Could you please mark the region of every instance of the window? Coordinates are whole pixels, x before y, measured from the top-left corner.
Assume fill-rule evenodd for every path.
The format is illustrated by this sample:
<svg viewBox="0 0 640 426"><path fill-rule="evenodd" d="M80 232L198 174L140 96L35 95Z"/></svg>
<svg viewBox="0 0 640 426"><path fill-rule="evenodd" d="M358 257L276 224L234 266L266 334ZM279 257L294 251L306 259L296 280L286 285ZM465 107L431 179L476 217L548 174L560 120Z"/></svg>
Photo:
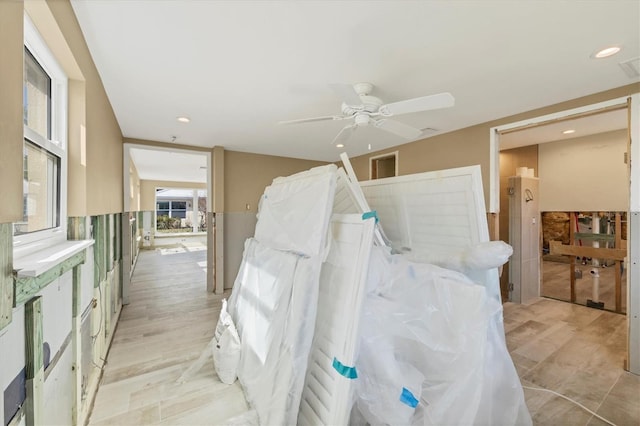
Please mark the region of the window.
<svg viewBox="0 0 640 426"><path fill-rule="evenodd" d="M185 218L186 216L187 202L185 201L172 201L171 204L171 217L181 218Z"/></svg>
<svg viewBox="0 0 640 426"><path fill-rule="evenodd" d="M187 201L177 201L158 201L156 204L156 210L157 216L168 216L174 218L185 218L187 209Z"/></svg>
<svg viewBox="0 0 640 426"><path fill-rule="evenodd" d="M24 57L23 103L23 121L26 126L48 139L51 137L51 79L27 48L25 48Z"/></svg>
<svg viewBox="0 0 640 426"><path fill-rule="evenodd" d="M66 115L67 83L66 76L28 17L25 15L25 34L23 92L23 114L24 134L23 157L23 217L21 221L14 224L14 244L19 245L51 237L66 238Z"/></svg>
<svg viewBox="0 0 640 426"><path fill-rule="evenodd" d="M157 212L157 216L169 216L170 214L170 202L168 201L164 201L160 202L157 202L157 207L156 205Z"/></svg>

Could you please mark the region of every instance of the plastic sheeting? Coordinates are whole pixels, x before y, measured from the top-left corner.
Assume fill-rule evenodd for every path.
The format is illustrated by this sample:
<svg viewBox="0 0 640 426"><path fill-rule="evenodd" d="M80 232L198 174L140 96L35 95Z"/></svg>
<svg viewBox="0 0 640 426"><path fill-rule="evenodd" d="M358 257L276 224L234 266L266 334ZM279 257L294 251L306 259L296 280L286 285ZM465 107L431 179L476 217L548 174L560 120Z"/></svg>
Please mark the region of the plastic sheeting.
<svg viewBox="0 0 640 426"><path fill-rule="evenodd" d="M429 263L459 272L468 273L474 271L484 271L500 267L505 264L513 253L513 248L509 245L502 241L489 241L465 248L458 252L452 253L443 253L431 252L423 253L405 253L406 259L421 263Z"/></svg>
<svg viewBox="0 0 640 426"><path fill-rule="evenodd" d="M214 341L211 345L215 371L221 381L226 384L233 384L237 377L237 370L240 359L240 341L237 331L230 315L227 311L227 301L223 298L221 311L214 335Z"/></svg>
<svg viewBox="0 0 640 426"><path fill-rule="evenodd" d="M241 339L241 359L238 368L238 377L248 401L256 412L261 425L287 425L296 423L315 323L321 265L326 251L327 233L335 190L336 166L330 165L313 169L285 178L278 178L267 188L260 202L255 238L246 241L242 261L229 302L229 309Z"/></svg>
<svg viewBox="0 0 640 426"><path fill-rule="evenodd" d="M357 408L371 425L388 424L440 425L444 424L527 425L531 424L520 381L505 344L502 328L502 308L500 303L488 295L484 287L476 284L463 274L428 264L411 263L402 255L390 255L382 248L375 248L369 276L369 294L364 304L363 313L360 357L357 364L361 378L358 389Z"/></svg>
<svg viewBox="0 0 640 426"><path fill-rule="evenodd" d="M241 338L241 357L237 376L254 411L234 420L264 425L325 424L346 424L354 385L358 391L351 423L392 424L531 424L520 383L505 345L495 266L508 256L506 247L495 244L483 246L489 239L478 167L377 181L364 187L368 200L354 190L354 182L333 166L326 166L274 181L261 198L255 237L246 241L241 265L228 306ZM361 234L348 245L335 232L348 229L347 223L362 223L362 219L332 223L330 245L327 239L332 208L351 213L368 213L367 200L375 207L395 250L405 255L391 255L380 230L374 231L379 248ZM430 264L412 263L409 258L437 261L466 272L468 276ZM364 273L367 277L366 298L362 299Z"/></svg>
<svg viewBox="0 0 640 426"><path fill-rule="evenodd" d="M336 173L337 169L335 165L314 168L288 177L276 178L271 185L267 187L260 201L258 216L255 233L255 238L263 244L272 248L284 251L291 251L308 256L316 256L321 254L325 247L328 226L332 211L336 182Z"/></svg>

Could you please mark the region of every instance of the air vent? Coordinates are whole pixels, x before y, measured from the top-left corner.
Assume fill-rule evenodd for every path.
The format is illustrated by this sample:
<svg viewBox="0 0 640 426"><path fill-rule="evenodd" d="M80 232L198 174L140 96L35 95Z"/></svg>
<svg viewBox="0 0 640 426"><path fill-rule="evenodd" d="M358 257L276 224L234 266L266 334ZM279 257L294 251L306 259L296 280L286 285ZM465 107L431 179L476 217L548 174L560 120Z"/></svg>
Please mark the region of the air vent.
<svg viewBox="0 0 640 426"><path fill-rule="evenodd" d="M619 63L620 66L625 72L629 77L634 79L640 77L640 57L632 59Z"/></svg>

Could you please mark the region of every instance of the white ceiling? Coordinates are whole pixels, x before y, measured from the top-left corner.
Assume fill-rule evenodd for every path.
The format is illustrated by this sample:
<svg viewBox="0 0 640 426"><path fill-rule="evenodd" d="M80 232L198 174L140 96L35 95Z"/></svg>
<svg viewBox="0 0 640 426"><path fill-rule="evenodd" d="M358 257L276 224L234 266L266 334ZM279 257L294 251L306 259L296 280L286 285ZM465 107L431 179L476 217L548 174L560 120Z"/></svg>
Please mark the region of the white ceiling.
<svg viewBox="0 0 640 426"><path fill-rule="evenodd" d="M367 81L376 85L373 94L389 102L448 91L457 99L454 108L398 116L398 120L421 129L429 127L438 129L427 137L636 82L623 71L618 63L640 57L640 4L637 0L549 1L458 0L452 1L154 1L71 0L124 136L168 142L176 135L176 143L211 147L217 144L231 150L331 161L338 160L339 150L330 144L345 122L321 122L282 126L277 121L336 114L340 112L340 101L327 85ZM378 129L360 128L345 149L350 156L366 153L369 142L375 151L407 142ZM596 49L615 43L624 49L614 57L598 60L589 58ZM192 118L188 125L175 121L178 115Z"/></svg>
<svg viewBox="0 0 640 426"><path fill-rule="evenodd" d="M203 154L180 152L165 150L158 150L144 147L146 148L129 148L130 157L133 161L135 165L140 179L147 180L156 180L186 182L192 182L207 183L207 156Z"/></svg>

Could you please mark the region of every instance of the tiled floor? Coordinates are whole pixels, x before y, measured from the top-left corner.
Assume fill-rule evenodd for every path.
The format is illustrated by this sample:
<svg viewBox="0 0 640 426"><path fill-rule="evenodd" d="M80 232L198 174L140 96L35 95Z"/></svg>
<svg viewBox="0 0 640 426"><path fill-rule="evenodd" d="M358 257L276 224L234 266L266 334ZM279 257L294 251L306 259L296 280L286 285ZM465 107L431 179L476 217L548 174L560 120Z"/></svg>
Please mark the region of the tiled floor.
<svg viewBox="0 0 640 426"><path fill-rule="evenodd" d="M219 382L210 361L191 381L181 384L175 381L200 354L212 336L223 297L205 293L205 252L202 246L195 245L159 251L145 251L140 254L132 285L131 304L123 309L90 421L90 425L217 425L226 423L227 419L247 410L239 383L229 386ZM623 371L626 340L626 318L621 315L542 298L528 305L504 304L504 320L508 346L524 386L545 387L570 397L620 426L640 425L640 377ZM598 425L603 423L571 403L547 393L525 389L525 397L535 425Z"/></svg>
<svg viewBox="0 0 640 426"><path fill-rule="evenodd" d="M623 367L626 356L626 316L549 299L541 298L528 305L504 304L505 329L508 347L521 379L523 386L542 387L555 391L575 400L618 425L640 425L640 377L624 371ZM535 425L593 425L606 424L571 403L547 393L525 389L525 397Z"/></svg>

